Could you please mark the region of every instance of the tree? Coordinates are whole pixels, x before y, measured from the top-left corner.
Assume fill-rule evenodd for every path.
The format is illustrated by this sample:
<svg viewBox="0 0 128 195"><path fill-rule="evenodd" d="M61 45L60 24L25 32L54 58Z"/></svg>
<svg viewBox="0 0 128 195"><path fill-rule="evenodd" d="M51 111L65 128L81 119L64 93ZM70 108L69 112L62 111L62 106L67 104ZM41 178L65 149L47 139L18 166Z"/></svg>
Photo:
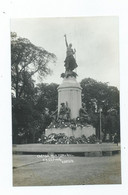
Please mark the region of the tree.
<svg viewBox="0 0 128 195"><path fill-rule="evenodd" d="M54 112L57 108L58 99L58 95L57 91L58 85L54 83L49 84L43 83L42 83L33 88L29 88L27 92L29 93L25 95L25 98L13 98L13 139L15 144L17 142L22 143L36 142L39 137L41 137L41 135L47 127L51 122L51 118L52 112ZM47 114L46 109L48 109L48 113Z"/></svg>
<svg viewBox="0 0 128 195"><path fill-rule="evenodd" d="M110 86L109 87L107 83L98 82L95 80L90 78L86 78L81 81L82 93L82 100L86 105L87 111L89 114L91 118L92 125L96 128L97 134L99 137L99 127L100 129L99 122L99 109L102 108L102 131L103 129L105 136L108 132L109 133L111 138L115 132L119 134L120 134L120 122L119 103L119 91L116 87ZM113 111L115 111L115 114L113 114Z"/></svg>
<svg viewBox="0 0 128 195"><path fill-rule="evenodd" d="M37 93L36 108L40 110L41 111L45 109L43 108L48 108L50 113L53 111L55 111L57 109L58 99L58 93L57 89L59 85L54 83L49 84L43 83L42 84L38 84L37 87Z"/></svg>
<svg viewBox="0 0 128 195"><path fill-rule="evenodd" d="M49 67L48 66L49 63L55 63L56 59L56 56L52 53L51 53L40 47L38 47L32 44L29 40L25 38L17 37L17 33L11 33L11 64L12 86L12 115L13 137L13 143L20 142L18 143L25 142L34 142L35 140L36 135L41 129L43 118L40 111L37 109L36 105L37 93L37 89L35 86L35 82L34 77L35 75L41 78L41 79L45 77L47 75L51 73L51 71Z"/></svg>
<svg viewBox="0 0 128 195"><path fill-rule="evenodd" d="M51 53L40 47L38 47L31 43L28 39L24 38L18 37L16 33L12 32L14 33L11 33L11 61L12 81L12 89L15 93L16 98L21 96L24 90L25 86L25 80L27 77L27 80L32 79L33 76L38 73L38 75L41 78L47 75L48 73L49 75L51 71L48 67L48 65L50 62L55 63L56 59L56 56L52 53Z"/></svg>

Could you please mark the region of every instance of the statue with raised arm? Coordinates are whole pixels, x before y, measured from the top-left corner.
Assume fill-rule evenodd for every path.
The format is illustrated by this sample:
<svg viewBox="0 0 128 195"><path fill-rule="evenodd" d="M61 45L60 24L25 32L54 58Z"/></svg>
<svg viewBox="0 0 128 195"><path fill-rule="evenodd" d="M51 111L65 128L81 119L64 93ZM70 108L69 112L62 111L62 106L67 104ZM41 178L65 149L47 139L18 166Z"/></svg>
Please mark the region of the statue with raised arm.
<svg viewBox="0 0 128 195"><path fill-rule="evenodd" d="M64 62L65 62L64 67L65 65L66 71L73 71L77 66L76 61L74 57L74 55L76 51L75 48L73 51L72 46L72 44L70 44L72 43L68 44L66 35L64 35L65 39L66 47L67 47L66 58Z"/></svg>

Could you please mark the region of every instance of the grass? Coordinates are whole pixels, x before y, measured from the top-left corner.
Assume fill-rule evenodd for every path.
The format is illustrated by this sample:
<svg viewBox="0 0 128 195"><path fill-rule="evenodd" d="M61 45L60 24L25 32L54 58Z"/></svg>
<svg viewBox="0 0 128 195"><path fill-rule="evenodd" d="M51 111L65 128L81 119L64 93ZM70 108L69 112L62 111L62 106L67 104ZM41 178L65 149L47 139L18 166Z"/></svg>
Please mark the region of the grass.
<svg viewBox="0 0 128 195"><path fill-rule="evenodd" d="M64 156L60 157L60 161L55 159L59 159L59 157L47 157L47 158L43 156L31 155L14 155L13 158L13 165L15 168L13 171L13 185L16 186L38 186L71 185L75 185L98 184L120 184L121 180L120 155L116 155L111 157L73 157L75 156L68 157ZM22 165L26 165L27 166L22 166ZM30 163L33 162L32 164Z"/></svg>

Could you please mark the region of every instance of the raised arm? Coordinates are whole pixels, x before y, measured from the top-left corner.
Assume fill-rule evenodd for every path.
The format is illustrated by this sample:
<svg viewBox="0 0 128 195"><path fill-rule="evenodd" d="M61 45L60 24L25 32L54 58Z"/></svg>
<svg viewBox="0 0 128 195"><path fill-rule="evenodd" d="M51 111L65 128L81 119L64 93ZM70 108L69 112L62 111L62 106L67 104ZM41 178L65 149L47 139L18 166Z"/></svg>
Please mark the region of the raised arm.
<svg viewBox="0 0 128 195"><path fill-rule="evenodd" d="M73 54L75 54L76 53L76 49L74 48Z"/></svg>
<svg viewBox="0 0 128 195"><path fill-rule="evenodd" d="M66 47L68 47L68 44L66 34L64 35L65 39Z"/></svg>

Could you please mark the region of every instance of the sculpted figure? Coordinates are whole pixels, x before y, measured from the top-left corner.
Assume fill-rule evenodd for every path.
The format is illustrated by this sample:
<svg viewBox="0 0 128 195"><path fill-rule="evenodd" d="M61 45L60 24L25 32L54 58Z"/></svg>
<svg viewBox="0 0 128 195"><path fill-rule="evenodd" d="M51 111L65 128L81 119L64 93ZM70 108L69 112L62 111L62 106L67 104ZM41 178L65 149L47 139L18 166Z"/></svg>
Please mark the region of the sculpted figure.
<svg viewBox="0 0 128 195"><path fill-rule="evenodd" d="M80 119L82 123L87 122L88 118L88 113L87 115L86 107L84 103L82 103L82 108L80 108L79 113Z"/></svg>
<svg viewBox="0 0 128 195"><path fill-rule="evenodd" d="M59 113L59 119L64 120L65 119L66 109L65 103L61 103L61 105Z"/></svg>
<svg viewBox="0 0 128 195"><path fill-rule="evenodd" d="M65 39L66 47L67 47L66 58L64 62L65 62L64 67L65 65L66 71L70 71L69 72L74 70L77 66L76 61L74 57L74 55L76 51L75 48L73 51L72 46L72 44L70 44L72 43L68 44L66 35L64 35Z"/></svg>
<svg viewBox="0 0 128 195"><path fill-rule="evenodd" d="M66 101L66 110L67 120L69 121L71 118L71 111L69 107L68 108L68 103Z"/></svg>
<svg viewBox="0 0 128 195"><path fill-rule="evenodd" d="M70 120L70 108L68 106L67 101L65 106L65 103L61 103L61 105L59 113L59 117L57 117L61 120L67 121Z"/></svg>

